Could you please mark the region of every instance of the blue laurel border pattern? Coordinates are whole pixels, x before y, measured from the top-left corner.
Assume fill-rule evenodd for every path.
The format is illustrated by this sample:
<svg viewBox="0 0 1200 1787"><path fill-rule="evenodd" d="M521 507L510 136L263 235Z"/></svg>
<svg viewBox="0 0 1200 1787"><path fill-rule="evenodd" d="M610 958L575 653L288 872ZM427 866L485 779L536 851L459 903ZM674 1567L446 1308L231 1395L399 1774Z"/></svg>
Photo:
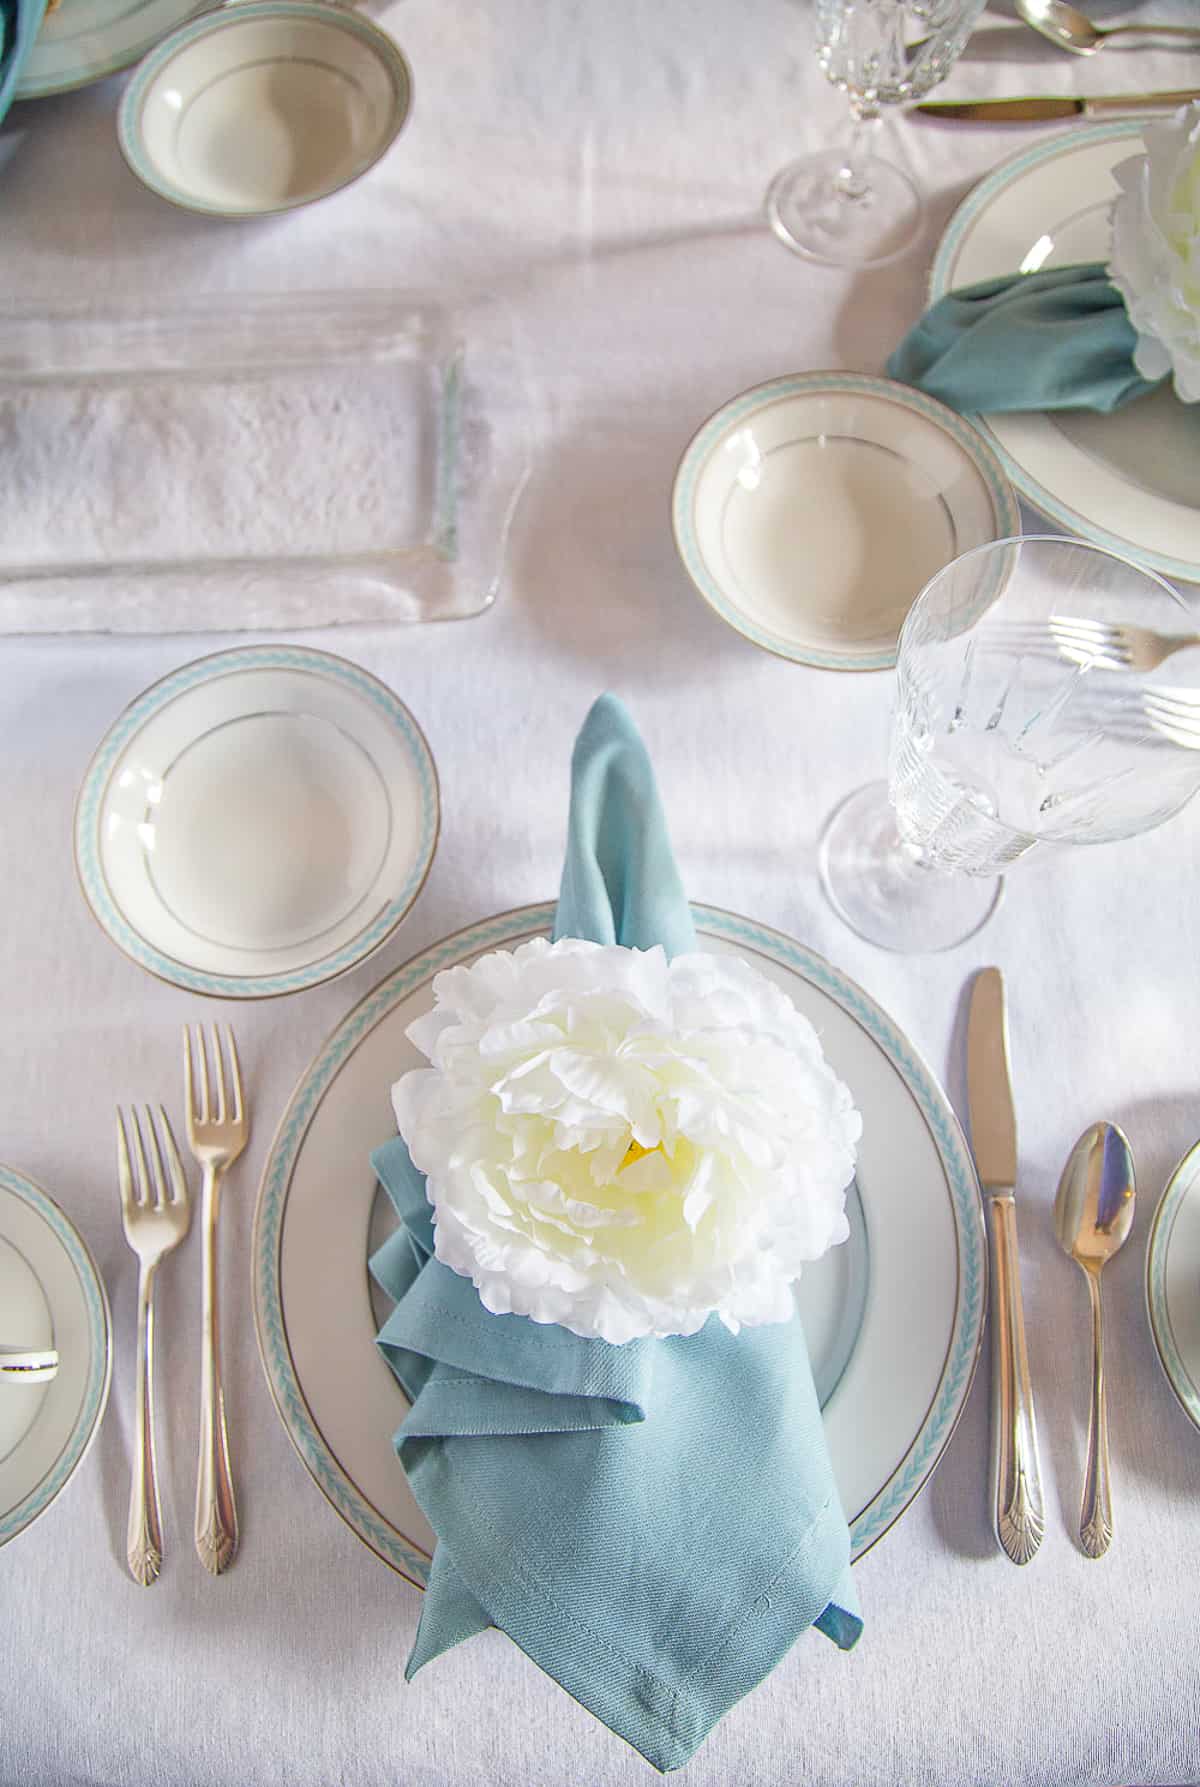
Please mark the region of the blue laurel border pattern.
<svg viewBox="0 0 1200 1787"><path fill-rule="evenodd" d="M359 1043L401 1000L440 970L486 948L498 947L549 928L555 908L548 902L482 922L439 943L391 973L346 1017L306 1072L284 1116L263 1175L255 1218L253 1268L259 1345L270 1388L289 1436L320 1489L356 1533L404 1576L422 1586L428 1579L429 1558L380 1520L337 1465L315 1425L295 1373L282 1317L280 1262L283 1216L294 1166L310 1122L328 1087ZM958 1242L959 1278L952 1333L942 1378L923 1424L890 1479L851 1524L852 1555L857 1559L907 1507L932 1470L951 1435L970 1387L983 1329L987 1272L981 1199L973 1163L949 1104L930 1072L886 1014L854 983L817 955L775 931L715 908L693 904L693 914L701 930L743 944L785 965L822 990L863 1026L901 1075L927 1123L947 1174Z"/></svg>
<svg viewBox="0 0 1200 1787"><path fill-rule="evenodd" d="M84 1242L56 1204L44 1191L13 1169L0 1164L0 1187L31 1207L43 1219L65 1251L81 1285L86 1309L90 1355L83 1397L70 1434L52 1470L17 1505L0 1515L0 1545L12 1538L39 1516L53 1501L84 1457L100 1421L107 1396L111 1364L110 1323L107 1298L95 1263Z"/></svg>
<svg viewBox="0 0 1200 1787"><path fill-rule="evenodd" d="M1146 120L1116 119L1077 127L1070 135L1045 139L1005 161L974 188L955 213L937 248L928 282L928 298L931 305L951 289L957 255L970 228L995 197L1014 180L1046 162L1096 143L1139 138ZM1025 499L1043 515L1083 539L1140 562L1168 578L1195 581L1197 573L1196 561L1180 559L1147 547L1135 546L1059 500L1011 456L989 427L986 415L978 419L1010 480Z"/></svg>
<svg viewBox="0 0 1200 1787"><path fill-rule="evenodd" d="M1200 1158L1199 1142L1184 1157L1170 1177L1155 1215L1146 1256L1146 1302L1151 1331L1162 1367L1169 1383L1184 1410L1195 1425L1200 1428L1200 1398L1193 1374L1179 1351L1170 1319L1166 1291L1166 1272L1172 1229L1182 1203L1195 1187Z"/></svg>
<svg viewBox="0 0 1200 1787"><path fill-rule="evenodd" d="M428 872L436 844L440 810L436 772L429 748L407 708L391 690L361 668L335 655L300 647L246 647L191 662L144 692L127 708L103 740L87 772L77 803L74 828L76 861L86 897L103 929L126 954L163 980L199 993L240 997L271 996L301 990L330 979L361 961L386 938L408 911ZM99 858L99 814L114 766L131 737L156 713L181 694L212 679L244 669L291 669L324 674L344 683L369 700L400 735L410 755L420 786L420 835L415 857L401 889L365 930L332 955L292 972L255 976L218 975L190 967L158 951L135 932L113 902Z"/></svg>
<svg viewBox="0 0 1200 1787"><path fill-rule="evenodd" d="M684 567L706 601L723 620L757 645L788 660L828 669L865 671L889 668L897 661L895 645L873 652L832 651L809 645L799 646L755 624L728 601L706 566L693 526L694 488L714 444L737 422L781 398L827 391L833 394L862 394L901 404L936 424L954 439L975 465L987 487L997 523L997 537L1011 537L1021 533L1019 508L994 448L966 421L941 403L916 390L868 375L808 373L774 379L749 391L722 408L700 430L686 450L676 478L672 504L673 527Z"/></svg>

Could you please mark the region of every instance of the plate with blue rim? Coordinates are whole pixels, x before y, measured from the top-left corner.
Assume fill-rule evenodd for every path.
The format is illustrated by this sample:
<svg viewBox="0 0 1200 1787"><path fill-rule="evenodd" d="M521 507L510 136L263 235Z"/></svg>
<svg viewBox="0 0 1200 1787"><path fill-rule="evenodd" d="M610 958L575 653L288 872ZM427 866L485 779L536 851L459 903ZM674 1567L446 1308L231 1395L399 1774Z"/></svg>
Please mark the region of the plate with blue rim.
<svg viewBox="0 0 1200 1787"><path fill-rule="evenodd" d="M975 418L1021 496L1065 531L1129 557L1176 581L1200 581L1200 410L1177 399L1169 381L1108 416L1089 411L1015 412ZM952 217L934 257L929 284L931 304L953 289L985 279L1084 262L1109 260L1111 207L1119 191L1114 169L1144 151L1143 122L1125 117L1082 126L1019 149L975 187Z"/></svg>
<svg viewBox="0 0 1200 1787"><path fill-rule="evenodd" d="M208 4L211 0L61 0L57 8L47 14L25 64L14 96L18 99L40 98L76 89L127 68L169 32Z"/></svg>
<svg viewBox="0 0 1200 1787"><path fill-rule="evenodd" d="M157 977L193 992L234 999L276 996L316 985L358 965L393 934L422 888L436 849L440 808L435 762L417 722L397 694L363 668L331 653L291 646L247 646L186 663L137 696L106 732L84 776L74 815L75 860L83 892L100 927L129 957Z"/></svg>
<svg viewBox="0 0 1200 1787"><path fill-rule="evenodd" d="M846 975L798 943L756 921L693 904L701 948L743 955L785 990L818 1029L827 1057L853 1093L865 1121L856 1184L848 1203L851 1239L806 1270L798 1292L837 1480L850 1522L854 1557L861 1556L913 1502L947 1446L970 1389L983 1330L987 1269L981 1200L973 1162L952 1109L933 1075L889 1016ZM432 1004L432 978L442 970L549 931L554 908L546 903L491 918L449 937L393 971L344 1018L300 1080L277 1130L260 1183L254 1226L252 1271L257 1340L275 1405L301 1460L332 1507L381 1559L422 1587L435 1541L408 1487L391 1444L407 1403L373 1341L381 1316L366 1265L389 1220L369 1162L370 1152L394 1133L389 1090L398 1075L424 1062L404 1032Z"/></svg>
<svg viewBox="0 0 1200 1787"><path fill-rule="evenodd" d="M778 377L731 398L699 428L682 455L672 491L671 516L678 557L699 594L722 620L759 648L796 663L840 671L879 671L895 664L898 634L912 602L937 571L970 548L1021 532L1018 505L997 457L972 424L939 402L892 380L853 373L811 372Z"/></svg>
<svg viewBox="0 0 1200 1787"><path fill-rule="evenodd" d="M35 1183L11 1167L0 1165L0 1337L5 1345L57 1351L59 1367L51 1379L31 1384L0 1379L0 1545L19 1535L50 1506L78 1469L96 1433L107 1399L111 1370L111 1325L105 1288L87 1245L57 1203Z"/></svg>
<svg viewBox="0 0 1200 1787"><path fill-rule="evenodd" d="M1146 1305L1151 1332L1163 1371L1181 1406L1195 1427L1200 1428L1200 1141L1191 1148L1169 1178L1154 1217L1146 1254Z"/></svg>

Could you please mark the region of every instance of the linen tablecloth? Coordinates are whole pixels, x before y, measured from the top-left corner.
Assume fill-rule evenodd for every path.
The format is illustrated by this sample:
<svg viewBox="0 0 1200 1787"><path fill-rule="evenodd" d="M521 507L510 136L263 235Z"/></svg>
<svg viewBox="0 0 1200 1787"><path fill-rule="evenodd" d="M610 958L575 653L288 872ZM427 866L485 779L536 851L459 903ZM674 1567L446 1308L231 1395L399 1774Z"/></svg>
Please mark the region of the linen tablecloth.
<svg viewBox="0 0 1200 1787"><path fill-rule="evenodd" d="M888 142L930 195L930 231L910 258L860 277L794 260L762 223L762 192L786 158L827 141L844 109L813 63L805 7L786 0L631 0L620 6L532 0L403 0L378 14L412 59L415 113L392 154L332 200L267 224L224 224L170 209L126 173L112 129L120 81L13 109L0 132L0 306L174 304L215 294L364 289L501 298L521 333L535 393L536 467L513 537L509 587L487 616L442 627L331 631L310 638L383 676L412 708L438 758L444 810L440 848L420 902L381 955L341 981L282 1002L210 1008L142 975L99 934L79 897L69 856L72 801L90 750L121 706L154 677L225 639L0 641L0 1157L47 1186L95 1249L114 1305L116 1349L112 1401L94 1449L60 1501L0 1554L0 1782L5 1787L330 1787L562 1783L623 1787L652 1778L642 1763L493 1632L405 1687L399 1671L419 1615L419 1596L361 1545L310 1483L273 1409L255 1350L248 1265L256 1180L288 1093L330 1029L385 971L445 933L487 914L554 895L567 788L540 766L565 762L581 711L606 687L633 704L655 763L684 880L694 898L755 916L833 958L890 1011L963 1108L964 987L976 966L1001 963L1008 985L1022 1156L1021 1259L1050 1518L1042 1554L1018 1571L995 1548L987 1522L987 1360L950 1448L924 1495L857 1566L872 1623L855 1653L801 1646L722 1724L681 1777L691 1787L776 1783L1122 1787L1200 1781L1200 1597L1194 1560L1200 1445L1158 1370L1143 1311L1142 1272L1150 1214L1168 1170L1200 1132L1194 1021L1200 1006L1200 805L1135 843L1035 860L1014 873L1002 909L982 935L937 957L892 958L851 937L821 900L814 845L828 810L884 764L892 678L818 673L768 658L726 628L695 597L671 547L667 502L676 461L692 430L727 397L774 374L832 366L875 372L919 312L936 236L969 186L1034 132L888 123ZM179 1024L216 1015L234 1020L254 1106L253 1140L229 1182L223 1214L227 1397L244 1538L235 1568L213 1582L191 1553L199 1325L199 1261L190 1245L160 1278L160 1440L168 1561L154 1589L138 1589L122 1566L132 1427L135 1264L120 1235L111 1143L116 1102L161 1097L179 1112ZM1137 1153L1141 1191L1134 1238L1105 1276L1117 1535L1109 1557L1092 1564L1074 1548L1090 1368L1084 1287L1049 1226L1054 1186L1071 1144L1098 1115L1121 1122ZM1179 86L1196 59L1148 49L1073 63L1032 38L997 4L946 93Z"/></svg>

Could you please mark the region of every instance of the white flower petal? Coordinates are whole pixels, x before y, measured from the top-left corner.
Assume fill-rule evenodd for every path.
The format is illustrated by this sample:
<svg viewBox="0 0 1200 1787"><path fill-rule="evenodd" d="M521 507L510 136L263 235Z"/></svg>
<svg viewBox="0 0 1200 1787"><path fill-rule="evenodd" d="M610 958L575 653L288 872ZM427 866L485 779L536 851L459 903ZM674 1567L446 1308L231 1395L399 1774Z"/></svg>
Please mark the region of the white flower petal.
<svg viewBox="0 0 1200 1787"><path fill-rule="evenodd" d="M434 1009L408 1032L434 1065L405 1075L392 1090L396 1116L435 1209L437 1258L474 1281L488 1310L519 1313L619 1344L636 1336L695 1333L714 1311L732 1328L789 1318L793 1283L803 1266L848 1233L843 1206L862 1123L850 1096L824 1059L816 1032L778 987L741 958L697 952L668 962L662 950L633 951L576 940L536 940L437 976Z"/></svg>

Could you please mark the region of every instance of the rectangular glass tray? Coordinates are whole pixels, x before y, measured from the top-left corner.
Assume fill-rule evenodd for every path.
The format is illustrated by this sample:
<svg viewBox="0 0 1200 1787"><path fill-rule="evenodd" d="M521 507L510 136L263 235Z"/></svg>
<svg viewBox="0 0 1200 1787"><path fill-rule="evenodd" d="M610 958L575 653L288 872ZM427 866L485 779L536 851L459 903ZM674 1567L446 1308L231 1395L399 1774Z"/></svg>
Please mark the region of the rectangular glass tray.
<svg viewBox="0 0 1200 1787"><path fill-rule="evenodd" d="M466 617L490 607L502 583L510 524L529 470L528 390L511 336L500 314L414 306L378 293L228 299L164 314L69 312L0 319L0 632L200 632Z"/></svg>

